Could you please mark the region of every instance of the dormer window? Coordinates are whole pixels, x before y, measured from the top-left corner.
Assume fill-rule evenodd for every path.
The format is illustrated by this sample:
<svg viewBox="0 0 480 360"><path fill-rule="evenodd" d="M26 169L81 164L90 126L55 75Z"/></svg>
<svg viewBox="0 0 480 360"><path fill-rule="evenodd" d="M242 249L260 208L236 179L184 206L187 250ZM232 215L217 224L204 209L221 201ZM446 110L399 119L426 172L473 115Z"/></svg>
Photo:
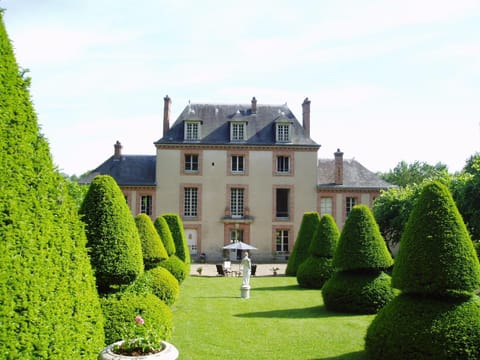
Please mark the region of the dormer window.
<svg viewBox="0 0 480 360"><path fill-rule="evenodd" d="M246 123L244 122L231 122L230 125L230 138L232 142L241 142L246 140Z"/></svg>
<svg viewBox="0 0 480 360"><path fill-rule="evenodd" d="M185 130L184 137L186 141L196 141L200 140L201 136L201 122L199 121L185 121Z"/></svg>
<svg viewBox="0 0 480 360"><path fill-rule="evenodd" d="M276 126L276 142L281 142L286 143L291 142L291 125L288 123L277 123Z"/></svg>

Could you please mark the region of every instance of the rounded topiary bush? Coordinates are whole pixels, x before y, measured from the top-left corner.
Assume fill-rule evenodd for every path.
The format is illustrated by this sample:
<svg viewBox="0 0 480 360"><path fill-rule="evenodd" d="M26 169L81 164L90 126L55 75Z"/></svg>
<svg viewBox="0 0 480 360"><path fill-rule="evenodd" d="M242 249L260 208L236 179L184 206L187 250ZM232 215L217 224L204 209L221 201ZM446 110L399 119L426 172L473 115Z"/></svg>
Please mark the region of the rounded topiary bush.
<svg viewBox="0 0 480 360"><path fill-rule="evenodd" d="M166 221L170 230L175 246L175 255L187 265L187 272L191 271L190 270L190 264L191 262L190 253L182 221L179 215L172 213L167 214L163 214L162 216Z"/></svg>
<svg viewBox="0 0 480 360"><path fill-rule="evenodd" d="M143 259L145 270L151 269L157 266L161 261L166 259L168 256L163 244L149 216L143 213L137 215L135 218L135 222L140 237L142 248Z"/></svg>
<svg viewBox="0 0 480 360"><path fill-rule="evenodd" d="M345 312L370 314L376 312L393 298L395 294L391 284L391 277L383 272L394 264L392 259L370 209L364 205L357 205L352 210L344 225L333 260L333 264L337 271L325 284L322 289L322 294L325 306L329 310Z"/></svg>
<svg viewBox="0 0 480 360"><path fill-rule="evenodd" d="M303 215L299 230L294 246L290 255L288 261L285 273L288 276L296 276L297 270L300 265L309 255L309 248L316 231L319 225L320 221L320 217L318 212L305 212Z"/></svg>
<svg viewBox="0 0 480 360"><path fill-rule="evenodd" d="M310 245L309 250L310 256L299 265L296 276L300 287L320 289L331 276L334 272L333 263L332 259L335 251L340 233L334 219L331 215L324 215L321 219Z"/></svg>
<svg viewBox="0 0 480 360"><path fill-rule="evenodd" d="M324 302L328 310L332 311L365 314L372 314L376 313L396 296L391 286L391 277L383 272L363 273L359 272L355 273L351 272L337 272L325 283L322 289L322 294Z"/></svg>
<svg viewBox="0 0 480 360"><path fill-rule="evenodd" d="M166 260L163 261L158 265L168 270L177 280L180 284L184 281L187 275L188 275L187 266L184 262L175 255L172 255Z"/></svg>
<svg viewBox="0 0 480 360"><path fill-rule="evenodd" d="M402 294L394 299L378 313L367 331L366 340L366 351L369 359L384 359L395 360L414 359L418 360L467 359L480 359L480 299L476 296L471 297L466 300L458 298L442 299L412 295Z"/></svg>
<svg viewBox="0 0 480 360"><path fill-rule="evenodd" d="M126 291L141 294L152 293L170 306L174 304L178 297L180 289L179 282L166 268L157 267L147 271L134 282Z"/></svg>
<svg viewBox="0 0 480 360"><path fill-rule="evenodd" d="M173 317L171 309L162 301L159 298L152 294L139 295L131 293L125 293L120 296L114 296L102 299L101 304L105 319L105 323L104 327L106 344L110 344L123 339L127 329L134 329L135 325L135 316L141 316L145 321L144 326L150 331L154 332L163 339L167 341L171 338L173 329Z"/></svg>
<svg viewBox="0 0 480 360"><path fill-rule="evenodd" d="M155 219L154 224L158 234L159 234L160 238L164 245L164 247L167 252L168 256L175 254L176 250L174 241L170 230L168 224L165 219L164 217L160 216Z"/></svg>

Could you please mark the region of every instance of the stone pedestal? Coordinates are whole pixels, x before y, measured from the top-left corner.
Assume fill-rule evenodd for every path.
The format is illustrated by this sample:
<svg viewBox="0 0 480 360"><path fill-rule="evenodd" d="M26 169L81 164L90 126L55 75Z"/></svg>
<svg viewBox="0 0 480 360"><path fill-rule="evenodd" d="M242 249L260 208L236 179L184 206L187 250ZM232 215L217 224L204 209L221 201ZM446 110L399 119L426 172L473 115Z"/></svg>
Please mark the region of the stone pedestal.
<svg viewBox="0 0 480 360"><path fill-rule="evenodd" d="M248 285L243 285L240 287L241 293L241 297L247 299L250 297L250 286Z"/></svg>

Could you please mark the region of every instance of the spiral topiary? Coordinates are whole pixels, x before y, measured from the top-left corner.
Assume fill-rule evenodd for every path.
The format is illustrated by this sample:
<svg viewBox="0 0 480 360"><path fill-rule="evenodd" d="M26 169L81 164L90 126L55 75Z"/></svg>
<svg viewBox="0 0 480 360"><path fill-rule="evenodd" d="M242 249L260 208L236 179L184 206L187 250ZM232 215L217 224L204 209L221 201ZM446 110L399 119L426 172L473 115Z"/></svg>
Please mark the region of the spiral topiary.
<svg viewBox="0 0 480 360"><path fill-rule="evenodd" d="M179 295L180 288L178 280L165 268L157 267L147 271L141 276L130 286L126 290L126 292L132 292L138 294L146 294L151 293L159 298L170 306L175 303Z"/></svg>
<svg viewBox="0 0 480 360"><path fill-rule="evenodd" d="M392 277L392 284L403 292L380 311L369 326L365 340L365 347L368 358L373 360L386 358L394 360L410 358L421 359L480 359L480 299L474 292L480 285L480 266L470 237L463 221L447 188L438 182L433 182L425 186L410 216L400 242L400 247Z"/></svg>
<svg viewBox="0 0 480 360"><path fill-rule="evenodd" d="M391 284L391 277L383 272L394 264L370 209L364 205L357 205L352 210L344 225L334 257L333 264L337 271L324 285L322 289L322 294L325 306L328 310L364 314L371 314L377 312L390 301L394 298L395 294Z"/></svg>
<svg viewBox="0 0 480 360"><path fill-rule="evenodd" d="M300 286L306 288L320 289L324 284L334 273L333 262L333 256L336 248L340 233L333 217L327 214L322 217L316 231L309 248L310 256L299 265L297 272L297 280Z"/></svg>
<svg viewBox="0 0 480 360"><path fill-rule="evenodd" d="M135 218L135 223L141 240L144 268L147 270L154 268L163 260L169 258L163 244L154 226L152 221L148 215L143 213L137 215Z"/></svg>

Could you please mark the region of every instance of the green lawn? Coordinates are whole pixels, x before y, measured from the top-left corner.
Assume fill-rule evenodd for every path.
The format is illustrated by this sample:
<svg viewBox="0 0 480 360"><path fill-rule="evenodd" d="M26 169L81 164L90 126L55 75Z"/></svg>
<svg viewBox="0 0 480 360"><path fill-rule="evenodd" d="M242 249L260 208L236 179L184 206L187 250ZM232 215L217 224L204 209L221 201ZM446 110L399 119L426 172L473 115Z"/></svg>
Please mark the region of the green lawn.
<svg viewBox="0 0 480 360"><path fill-rule="evenodd" d="M210 359L287 359L292 360L311 359L363 359L364 334L373 316L345 315L326 311L319 290L306 290L299 288L294 277L260 277L251 279L250 299L241 299L240 294L241 278L205 277L190 276L182 284L180 298L173 307L175 329L171 341L179 350L181 360L193 359L197 360Z"/></svg>

